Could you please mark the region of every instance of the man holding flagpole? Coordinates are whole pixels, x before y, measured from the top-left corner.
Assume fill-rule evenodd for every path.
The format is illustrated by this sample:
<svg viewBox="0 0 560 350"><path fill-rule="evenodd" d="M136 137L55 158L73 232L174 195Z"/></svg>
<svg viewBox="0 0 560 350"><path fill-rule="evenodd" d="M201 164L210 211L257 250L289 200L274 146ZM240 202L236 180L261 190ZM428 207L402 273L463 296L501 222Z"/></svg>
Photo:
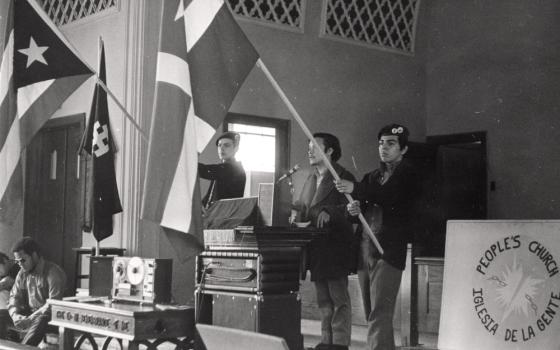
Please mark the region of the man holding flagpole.
<svg viewBox="0 0 560 350"><path fill-rule="evenodd" d="M391 350L395 348L392 322L403 270L406 264L407 244L412 238L414 217L413 206L419 194L418 176L412 165L403 158L408 149L409 130L404 126L399 124L389 124L381 129L377 135L380 164L379 168L365 175L361 183L344 180L337 181L336 188L342 193L352 193L357 199L348 204L348 212L354 216L361 214L360 205L368 213L373 231L385 248L384 253L378 250L367 235L363 235L361 244L359 278L368 325L367 342L369 350Z"/></svg>

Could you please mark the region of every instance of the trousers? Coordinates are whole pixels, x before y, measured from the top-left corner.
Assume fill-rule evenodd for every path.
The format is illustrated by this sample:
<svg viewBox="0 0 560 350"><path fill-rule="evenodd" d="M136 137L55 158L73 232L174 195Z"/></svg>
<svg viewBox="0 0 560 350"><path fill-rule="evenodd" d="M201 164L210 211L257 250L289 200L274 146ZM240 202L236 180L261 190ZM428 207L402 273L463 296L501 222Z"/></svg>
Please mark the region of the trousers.
<svg viewBox="0 0 560 350"><path fill-rule="evenodd" d="M46 315L42 315L33 319L33 320L27 329L25 329L25 334L21 342L23 344L34 346L38 346L41 342L46 334L49 327L50 316Z"/></svg>
<svg viewBox="0 0 560 350"><path fill-rule="evenodd" d="M334 279L325 279L314 281L318 307L321 313L321 343L349 346L351 341L351 305L350 296L348 292L348 276Z"/></svg>
<svg viewBox="0 0 560 350"><path fill-rule="evenodd" d="M358 275L367 321L367 349L374 350L395 350L393 323L394 312L402 275L402 271L392 266L384 260L374 258L371 256L364 260L363 269L358 271Z"/></svg>

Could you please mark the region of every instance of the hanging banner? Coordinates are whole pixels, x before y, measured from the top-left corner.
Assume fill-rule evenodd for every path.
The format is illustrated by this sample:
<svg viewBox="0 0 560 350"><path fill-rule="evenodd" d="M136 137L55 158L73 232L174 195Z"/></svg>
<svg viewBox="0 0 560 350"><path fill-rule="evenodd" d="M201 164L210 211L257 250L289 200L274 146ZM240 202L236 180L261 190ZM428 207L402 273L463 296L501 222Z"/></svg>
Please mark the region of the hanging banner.
<svg viewBox="0 0 560 350"><path fill-rule="evenodd" d="M536 221L449 221L447 225L446 247L442 302L438 344L439 349L451 350L474 349L482 350L519 349L558 349L560 341L560 221Z"/></svg>

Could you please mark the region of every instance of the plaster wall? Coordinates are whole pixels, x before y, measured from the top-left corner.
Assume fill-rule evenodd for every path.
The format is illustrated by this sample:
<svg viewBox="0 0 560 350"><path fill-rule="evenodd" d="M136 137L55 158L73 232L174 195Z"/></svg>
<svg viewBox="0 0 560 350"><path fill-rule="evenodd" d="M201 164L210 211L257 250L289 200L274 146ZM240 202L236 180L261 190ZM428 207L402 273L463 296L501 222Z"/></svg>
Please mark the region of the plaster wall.
<svg viewBox="0 0 560 350"><path fill-rule="evenodd" d="M558 155L560 151L558 140L559 130L560 56L560 3L552 0L535 2L528 0L494 1L435 1L423 1L426 13L419 30L426 32L426 126L428 136L476 131L487 131L488 179L496 182L496 190L489 192L488 209L489 219L558 219L560 191L557 180Z"/></svg>

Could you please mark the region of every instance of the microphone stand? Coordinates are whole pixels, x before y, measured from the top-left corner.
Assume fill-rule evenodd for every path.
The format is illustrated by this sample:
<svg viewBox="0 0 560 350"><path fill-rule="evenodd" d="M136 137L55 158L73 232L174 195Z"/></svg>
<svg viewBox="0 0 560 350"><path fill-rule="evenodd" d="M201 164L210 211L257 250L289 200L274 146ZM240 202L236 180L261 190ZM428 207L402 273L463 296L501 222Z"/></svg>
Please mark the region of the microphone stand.
<svg viewBox="0 0 560 350"><path fill-rule="evenodd" d="M295 189L294 188L292 180L292 176L290 175L287 180L289 188L290 188L290 192L292 201L293 203L293 197Z"/></svg>
<svg viewBox="0 0 560 350"><path fill-rule="evenodd" d="M290 174L286 179L289 187L290 195L290 205L292 205L294 201L294 195L295 189L293 184L292 177ZM294 218L292 212L294 211L290 210L290 214L288 220L290 226L294 226L293 221L295 220L295 216Z"/></svg>

